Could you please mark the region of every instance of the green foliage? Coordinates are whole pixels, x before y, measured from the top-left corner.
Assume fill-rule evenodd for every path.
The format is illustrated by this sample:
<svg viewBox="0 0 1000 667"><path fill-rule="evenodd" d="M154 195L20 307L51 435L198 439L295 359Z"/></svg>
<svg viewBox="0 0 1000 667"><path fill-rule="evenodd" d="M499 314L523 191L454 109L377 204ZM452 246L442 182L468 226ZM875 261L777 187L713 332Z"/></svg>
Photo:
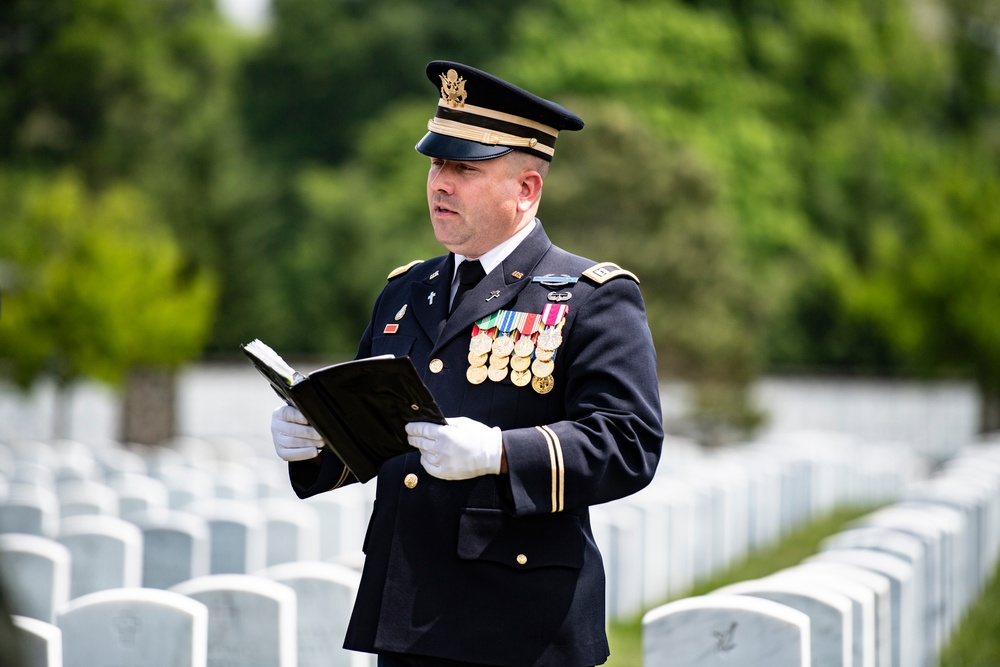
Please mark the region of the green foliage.
<svg viewBox="0 0 1000 667"><path fill-rule="evenodd" d="M1000 562L998 562L991 577L977 599L965 613L958 628L941 651L939 663L940 667L991 667L1000 663Z"/></svg>
<svg viewBox="0 0 1000 667"><path fill-rule="evenodd" d="M5 180L1 195L6 231L0 241L0 259L5 276L3 318L0 322L0 356L10 366L14 380L26 386L45 371L63 385L84 375L117 382L132 365L176 366L199 351L209 330L215 288L211 277L186 266L169 230L156 219L147 200L133 188L118 185L91 196L76 175L67 173L55 179L14 177Z"/></svg>

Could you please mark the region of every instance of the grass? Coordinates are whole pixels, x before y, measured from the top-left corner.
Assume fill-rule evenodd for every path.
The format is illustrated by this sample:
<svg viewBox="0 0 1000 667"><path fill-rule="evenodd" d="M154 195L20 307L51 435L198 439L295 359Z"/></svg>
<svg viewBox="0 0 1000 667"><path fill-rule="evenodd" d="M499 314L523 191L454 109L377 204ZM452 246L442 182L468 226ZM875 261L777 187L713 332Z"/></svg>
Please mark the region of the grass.
<svg viewBox="0 0 1000 667"><path fill-rule="evenodd" d="M942 651L939 663L941 667L995 667L1000 664L1000 562L991 579L978 598L967 611L949 642Z"/></svg>
<svg viewBox="0 0 1000 667"><path fill-rule="evenodd" d="M840 531L850 522L873 511L874 507L859 507L839 510L827 516L813 521L788 534L775 545L756 552L740 563L706 580L697 583L692 590L682 597L701 595L731 583L759 578L798 564L807 557L816 553L823 539ZM611 624L608 630L611 655L605 667L639 667L642 663L642 634L641 616L626 622L616 622ZM1000 643L1000 604L995 600L990 612L993 616L984 618L980 633L992 633L993 643ZM1000 661L995 651L990 662L963 662L964 658L948 665L967 667L975 665L1000 666ZM1000 600L1000 590L996 591L995 599ZM999 589L1000 584L994 583Z"/></svg>

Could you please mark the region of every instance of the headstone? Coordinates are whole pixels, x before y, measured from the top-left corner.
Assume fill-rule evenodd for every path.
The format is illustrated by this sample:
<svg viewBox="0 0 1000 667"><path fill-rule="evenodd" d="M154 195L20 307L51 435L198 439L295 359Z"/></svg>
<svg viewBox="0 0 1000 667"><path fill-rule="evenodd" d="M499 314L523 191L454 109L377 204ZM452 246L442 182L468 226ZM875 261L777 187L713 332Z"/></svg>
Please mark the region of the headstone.
<svg viewBox="0 0 1000 667"><path fill-rule="evenodd" d="M913 568L913 579L910 588L910 604L903 608L901 618L904 630L910 628L909 644L913 651L918 664L923 664L931 653L934 632L927 622L927 606L930 592L933 587L933 579L925 545L917 538L898 531L882 528L852 528L829 537L821 543L821 550L854 549L868 549L889 554L905 561Z"/></svg>
<svg viewBox="0 0 1000 667"><path fill-rule="evenodd" d="M802 582L809 587L818 586L842 595L852 602L852 659L851 664L855 667L876 667L876 646L877 640L876 601L874 591L864 585L843 577L819 572L803 567L791 567L776 573L771 577L790 582Z"/></svg>
<svg viewBox="0 0 1000 667"><path fill-rule="evenodd" d="M264 516L266 541L266 565L270 566L297 561L312 561L319 560L319 518L315 509L310 505L287 498L266 498L258 501L258 506Z"/></svg>
<svg viewBox="0 0 1000 667"><path fill-rule="evenodd" d="M892 611L891 586L888 578L874 571L843 563L814 561L809 561L794 567L797 569L831 575L855 582L871 590L875 596L876 614L876 667L892 667L894 646L892 635Z"/></svg>
<svg viewBox="0 0 1000 667"><path fill-rule="evenodd" d="M210 556L209 574L247 574L263 568L265 564L266 542L264 515L255 505L227 499L202 499L189 504L185 510L206 520L209 528Z"/></svg>
<svg viewBox="0 0 1000 667"><path fill-rule="evenodd" d="M166 464L154 469L155 477L164 483L168 490L169 496L169 506L173 509L185 509L190 503L214 497L214 482L210 473L205 470L182 464Z"/></svg>
<svg viewBox="0 0 1000 667"><path fill-rule="evenodd" d="M595 540L604 560L606 572L607 616L613 620L636 616L642 611L643 593L643 512L633 505L612 503L591 508L591 518L604 523L606 530L595 534Z"/></svg>
<svg viewBox="0 0 1000 667"><path fill-rule="evenodd" d="M70 602L58 616L57 623L63 634L63 667L207 667L208 611L200 602L175 592L140 588L107 590L87 595Z"/></svg>
<svg viewBox="0 0 1000 667"><path fill-rule="evenodd" d="M51 623L57 609L69 599L70 569L70 554L66 548L53 539L34 535L4 534L0 536L0 573L9 596L9 612Z"/></svg>
<svg viewBox="0 0 1000 667"><path fill-rule="evenodd" d="M7 498L0 506L0 533L9 533L30 534L54 538L58 530L59 518L59 502L54 492L44 486L21 483L12 483L8 489Z"/></svg>
<svg viewBox="0 0 1000 667"><path fill-rule="evenodd" d="M141 530L133 524L115 517L94 515L83 515L68 518L63 521L58 541L69 549L71 557L70 599L102 590L129 587L140 587L142 583L142 554L143 538Z"/></svg>
<svg viewBox="0 0 1000 667"><path fill-rule="evenodd" d="M916 646L918 639L915 635L917 628L914 604L914 570L913 565L903 559L888 553L865 549L838 549L824 551L809 557L803 562L833 562L849 564L871 570L888 578L890 583L892 619L893 667L905 667L918 664L917 659Z"/></svg>
<svg viewBox="0 0 1000 667"><path fill-rule="evenodd" d="M369 518L372 511L372 503L365 495L362 485L355 484L330 493L319 494L303 501L317 510L320 521L320 559L325 560L332 559L342 553L356 551L361 549Z"/></svg>
<svg viewBox="0 0 1000 667"><path fill-rule="evenodd" d="M682 599L659 607L645 614L642 621L643 645L643 664L659 667L811 667L810 638L810 618L803 613L781 604L750 596L714 594Z"/></svg>
<svg viewBox="0 0 1000 667"><path fill-rule="evenodd" d="M174 585L209 573L209 531L207 522L203 518L178 510L153 510L134 514L129 519L142 530L143 541L142 585L147 588L166 589Z"/></svg>
<svg viewBox="0 0 1000 667"><path fill-rule="evenodd" d="M60 485L57 492L60 506L60 516L64 518L81 515L95 515L118 516L118 497L114 490L102 483L89 480L71 480Z"/></svg>
<svg viewBox="0 0 1000 667"><path fill-rule="evenodd" d="M352 661L357 655L343 649L342 645L360 581L360 575L355 571L343 566L322 562L299 562L279 565L265 570L260 574L286 585L295 590L297 602L298 667L352 667Z"/></svg>
<svg viewBox="0 0 1000 667"><path fill-rule="evenodd" d="M815 585L810 586L803 582L791 582L777 578L769 578L744 581L721 588L711 594L742 595L758 597L785 605L806 614L810 619L810 642L812 658L812 667L852 667L853 641L852 603L844 596Z"/></svg>
<svg viewBox="0 0 1000 667"><path fill-rule="evenodd" d="M23 616L12 616L21 657L23 664L18 667L62 667L62 634L60 629L55 625L36 619Z"/></svg>
<svg viewBox="0 0 1000 667"><path fill-rule="evenodd" d="M209 641L208 667L296 667L297 630L296 593L288 586L266 578L251 575L225 574L203 577L179 584L171 590L188 596L205 604L209 612L208 633Z"/></svg>
<svg viewBox="0 0 1000 667"><path fill-rule="evenodd" d="M119 516L128 520L132 514L145 511L159 509L167 509L169 505L169 493L165 484L159 480L143 474L133 473L121 473L109 481L109 486L117 493L119 501Z"/></svg>
<svg viewBox="0 0 1000 667"><path fill-rule="evenodd" d="M251 502L257 499L257 482L254 470L247 465L232 461L227 461L216 464L213 475L215 487L214 492L216 498Z"/></svg>

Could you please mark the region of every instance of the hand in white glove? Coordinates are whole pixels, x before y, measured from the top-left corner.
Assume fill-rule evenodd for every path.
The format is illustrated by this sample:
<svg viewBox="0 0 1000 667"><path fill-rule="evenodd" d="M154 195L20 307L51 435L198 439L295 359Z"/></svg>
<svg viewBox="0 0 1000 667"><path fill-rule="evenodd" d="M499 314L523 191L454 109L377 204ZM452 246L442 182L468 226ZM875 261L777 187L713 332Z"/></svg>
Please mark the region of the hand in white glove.
<svg viewBox="0 0 1000 667"><path fill-rule="evenodd" d="M313 458L318 455L323 444L322 438L319 434L308 422L300 411L292 405L282 405L273 411L272 415L271 428L272 437L277 455L285 461L299 461Z"/></svg>
<svg viewBox="0 0 1000 667"><path fill-rule="evenodd" d="M422 467L430 474L441 479L452 480L466 479L489 474L499 474L503 450L501 430L464 417L447 419L447 425L439 425L426 422L414 422L406 425L409 444L420 450Z"/></svg>

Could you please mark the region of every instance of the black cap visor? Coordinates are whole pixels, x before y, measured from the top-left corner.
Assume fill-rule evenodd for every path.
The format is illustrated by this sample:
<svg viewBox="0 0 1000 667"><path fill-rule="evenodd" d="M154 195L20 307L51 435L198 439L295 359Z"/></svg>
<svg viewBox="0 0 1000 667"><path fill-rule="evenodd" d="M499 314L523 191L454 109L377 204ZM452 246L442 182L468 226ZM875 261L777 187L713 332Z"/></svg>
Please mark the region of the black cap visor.
<svg viewBox="0 0 1000 667"><path fill-rule="evenodd" d="M415 146L416 151L427 156L441 159L459 161L473 161L490 159L502 156L515 150L509 146L484 144L439 134L434 132L428 132Z"/></svg>

